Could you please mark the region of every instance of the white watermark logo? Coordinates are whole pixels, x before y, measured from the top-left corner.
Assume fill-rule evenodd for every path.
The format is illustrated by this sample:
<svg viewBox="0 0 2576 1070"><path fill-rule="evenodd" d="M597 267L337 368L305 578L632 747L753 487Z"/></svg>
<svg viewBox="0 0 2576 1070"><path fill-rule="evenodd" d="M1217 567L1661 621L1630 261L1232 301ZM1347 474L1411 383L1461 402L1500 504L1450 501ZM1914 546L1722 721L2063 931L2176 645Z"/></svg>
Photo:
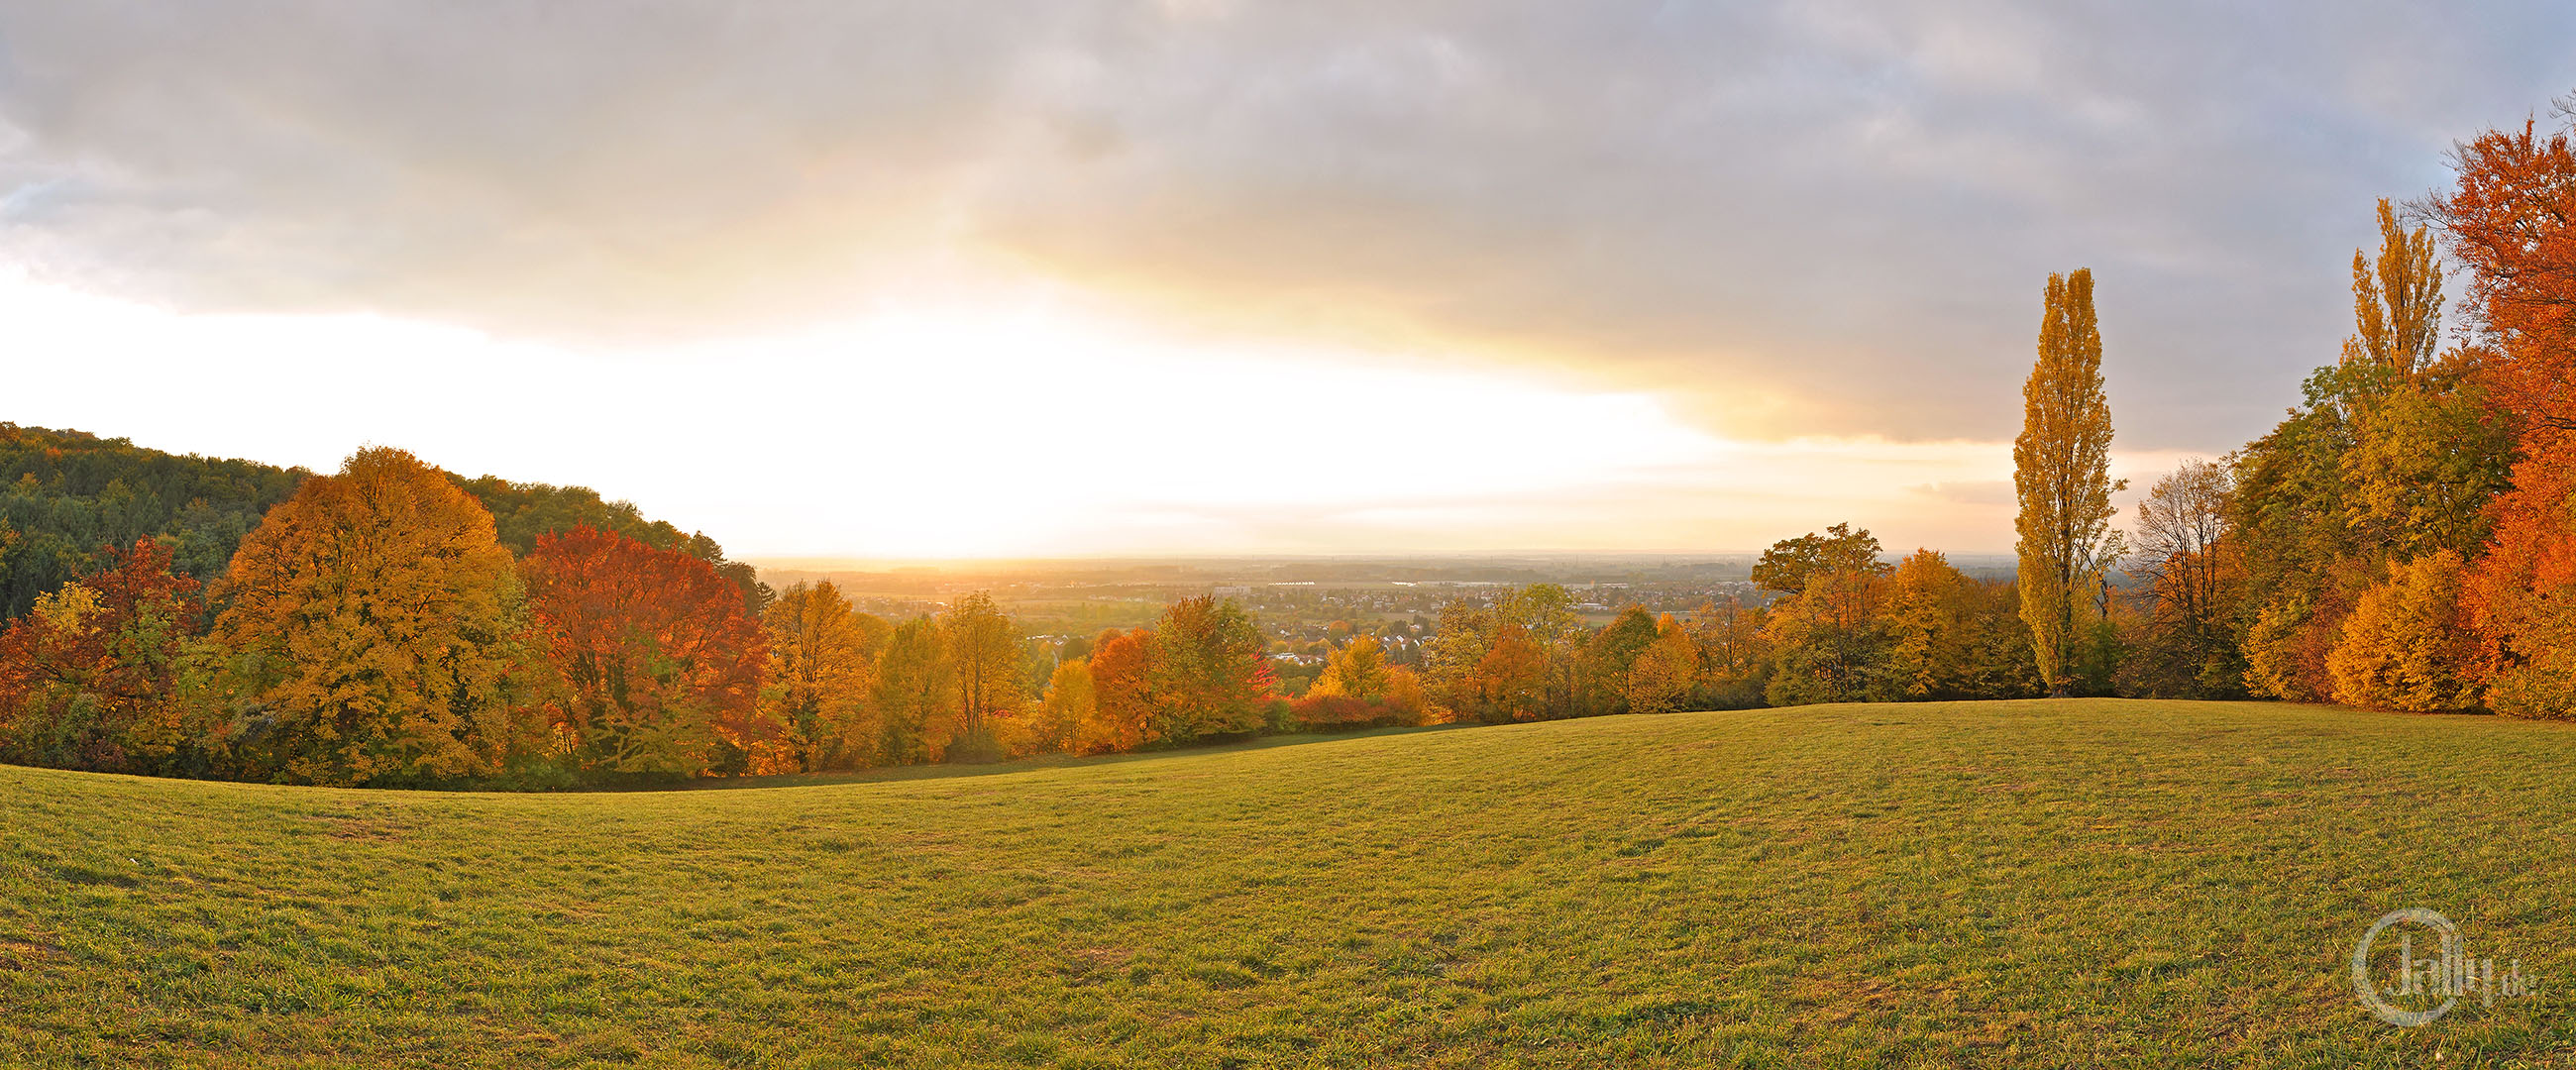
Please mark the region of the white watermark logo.
<svg viewBox="0 0 2576 1070"><path fill-rule="evenodd" d="M2354 947L2351 966L2354 991L2365 1007L2382 1020L2398 1027L2416 1027L2434 1022L2453 1010L2463 997L2475 996L2490 1008L2498 997L2528 996L2533 982L2523 976L2518 958L2500 972L2493 956L2480 960L2467 952L2452 921L2426 908L2409 908L2388 914L2373 924ZM2396 958L2387 970L2374 969L2374 950L2383 956L2393 950ZM2418 934L2425 938L2420 945L2424 954L2418 958Z"/></svg>

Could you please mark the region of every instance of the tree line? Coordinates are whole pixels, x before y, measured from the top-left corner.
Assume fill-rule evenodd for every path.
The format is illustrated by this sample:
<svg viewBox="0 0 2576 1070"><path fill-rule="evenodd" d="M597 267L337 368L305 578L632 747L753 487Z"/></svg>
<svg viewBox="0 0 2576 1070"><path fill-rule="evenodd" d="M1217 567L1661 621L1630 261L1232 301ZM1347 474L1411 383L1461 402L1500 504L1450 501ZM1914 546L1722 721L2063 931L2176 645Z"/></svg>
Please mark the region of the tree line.
<svg viewBox="0 0 2576 1070"><path fill-rule="evenodd" d="M2187 463L2158 481L2141 505L2133 564L2143 595L2117 607L2116 637L2128 652L2118 683L2130 693L2182 697L2269 697L2419 712L2488 711L2524 717L2568 717L2576 707L2576 414L2576 162L2567 128L2545 133L2532 121L2515 130L2489 130L2457 147L2452 187L2402 209L2381 200L2376 254L2356 251L2350 267L2356 326L2335 361L2308 376L2298 405L2269 433L2223 459ZM2445 284L2466 282L2449 332L2444 332Z"/></svg>
<svg viewBox="0 0 2576 1070"><path fill-rule="evenodd" d="M1040 751L1108 752L1295 727L1301 707L1275 696L1262 643L1248 614L1207 596L1170 605L1155 628L1106 634L1032 679L1033 647L986 593L969 594L934 615L893 623L857 611L827 582L772 593L685 539L665 545L595 526L577 509L515 549L472 486L395 449L372 448L355 453L337 474L307 477L249 532L212 585L177 567L173 539L144 537L102 553L99 566L41 596L0 635L0 760L87 769L334 785L481 784L535 787L997 758ZM1389 673L1353 648L1340 653L1312 701L1343 721L1387 719Z"/></svg>
<svg viewBox="0 0 2576 1070"><path fill-rule="evenodd" d="M2378 202L2379 249L2353 254L2354 329L2334 361L2306 377L2301 400L2272 431L2222 458L2189 460L2152 482L2127 530L2116 527L2108 462L2113 429L2101 373L2102 345L2089 271L2050 277L2015 457L2019 569L2011 583L1973 582L1925 550L1891 566L1867 533L1842 526L1781 543L1765 554L1755 580L1778 597L1764 605L1702 611L1701 670L1733 701L1798 702L2079 695L2326 702L2409 712L2483 712L2554 718L2576 715L2576 230L2576 154L2569 130L2520 129L2487 131L2457 147L2452 187L2408 206ZM2466 282L2447 333L2445 284Z"/></svg>
<svg viewBox="0 0 2576 1070"><path fill-rule="evenodd" d="M1445 612L1424 666L1437 714L1471 720L1525 719L1661 708L2082 695L2316 701L2412 712L2490 712L2529 717L2576 716L2576 231L2576 154L2568 127L2545 133L2532 123L2487 132L2458 147L2453 188L2406 207L2378 203L2379 248L2351 261L2355 324L2337 359L2306 378L2301 401L2273 431L2222 458L2188 460L2150 485L2129 528L2117 528L2109 461L2113 432L2090 272L2050 277L2014 455L2019 570L2011 582L1975 581L1928 549L1892 562L1869 532L1842 525L1775 544L1753 572L1764 598L1705 606L1685 620L1651 621L1635 610L1595 633L1571 627L1545 587ZM2444 333L2445 282L2467 283L2450 332Z"/></svg>
<svg viewBox="0 0 2576 1070"><path fill-rule="evenodd" d="M1394 664L1377 635L1342 631L1310 685L1286 694L1253 619L1236 603L1202 595L1168 605L1154 625L1056 643L1033 640L984 592L967 593L934 613L894 622L859 611L828 581L772 591L690 539L580 495L455 478L397 449L369 448L331 475L306 476L248 532L212 582L179 567L175 537L144 537L100 553L98 566L42 595L0 634L0 760L86 769L333 785L557 786L1138 750L1283 732L1545 718L1864 697L1970 697L2029 661L1997 619L2001 598L1928 552L1887 567L1870 535L1842 528L1775 547L1755 574L1783 596L1766 606L1710 606L1684 620L1632 607L1601 627L1585 623L1569 590L1549 583L1447 606L1417 665Z"/></svg>

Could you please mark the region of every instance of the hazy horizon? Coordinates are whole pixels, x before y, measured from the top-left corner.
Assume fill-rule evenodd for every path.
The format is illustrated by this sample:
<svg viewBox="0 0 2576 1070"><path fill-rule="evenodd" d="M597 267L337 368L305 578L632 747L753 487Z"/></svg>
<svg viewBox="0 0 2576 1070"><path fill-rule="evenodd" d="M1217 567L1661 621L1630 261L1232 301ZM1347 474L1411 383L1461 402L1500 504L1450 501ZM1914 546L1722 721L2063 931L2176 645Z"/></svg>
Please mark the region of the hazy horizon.
<svg viewBox="0 0 2576 1070"><path fill-rule="evenodd" d="M1180 552L1024 557L879 558L751 558L745 560L766 572L818 572L978 566L997 568L1021 566L1037 568L1067 565L1161 565L1176 566L1279 562L1284 563L1541 562L1561 561L1741 559L1748 562L1759 558L1765 548L1714 549L1423 551L1320 553L1246 551L1233 553ZM2013 550L1968 550L1933 547L1890 548L1880 556L1894 561L1914 549L1934 549L1953 559L2012 559Z"/></svg>

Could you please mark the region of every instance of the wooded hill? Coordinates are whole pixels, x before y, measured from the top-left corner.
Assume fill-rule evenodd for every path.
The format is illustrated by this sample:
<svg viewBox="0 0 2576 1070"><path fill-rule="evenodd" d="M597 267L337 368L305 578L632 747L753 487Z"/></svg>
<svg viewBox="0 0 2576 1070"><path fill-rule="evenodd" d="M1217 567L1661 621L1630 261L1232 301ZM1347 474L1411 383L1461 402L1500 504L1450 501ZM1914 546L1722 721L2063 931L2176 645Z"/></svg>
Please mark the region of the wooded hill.
<svg viewBox="0 0 2576 1070"><path fill-rule="evenodd" d="M170 549L174 572L205 584L220 576L244 537L269 509L290 497L310 471L247 460L173 453L137 446L126 438L0 422L0 621L23 615L38 597L106 566L110 551L148 538ZM591 488L515 482L498 476L450 477L493 513L499 541L524 556L541 535L585 525L709 561L758 605L761 591L750 565L727 561L718 542L665 521L648 519L631 503L606 501Z"/></svg>

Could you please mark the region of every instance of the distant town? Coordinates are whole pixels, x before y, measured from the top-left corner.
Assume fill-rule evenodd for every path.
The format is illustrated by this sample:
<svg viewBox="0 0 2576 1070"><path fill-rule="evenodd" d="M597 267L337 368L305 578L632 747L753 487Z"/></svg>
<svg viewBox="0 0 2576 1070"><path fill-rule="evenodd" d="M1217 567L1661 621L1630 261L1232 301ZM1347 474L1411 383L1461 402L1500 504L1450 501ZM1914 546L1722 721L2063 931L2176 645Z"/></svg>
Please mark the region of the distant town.
<svg viewBox="0 0 2576 1070"><path fill-rule="evenodd" d="M951 599L982 589L1039 644L1089 637L1105 630L1150 626L1167 604L1204 593L1235 601L1254 616L1283 679L1311 675L1334 647L1354 633L1376 634L1384 644L1390 665L1419 664L1422 643L1434 634L1443 607L1460 602L1484 607L1504 592L1535 583L1558 583L1573 593L1587 625L1601 626L1630 605L1687 618L1702 606L1735 600L1746 606L1764 605L1776 594L1757 588L1750 579L1756 552L1689 554L1592 554L1359 558L1214 558L1184 561L1111 559L850 566L808 561L759 568L760 579L780 591L798 582L832 581L857 610L895 621L940 612ZM2010 554L1954 556L1960 570L1980 579L2010 579L2015 565Z"/></svg>

